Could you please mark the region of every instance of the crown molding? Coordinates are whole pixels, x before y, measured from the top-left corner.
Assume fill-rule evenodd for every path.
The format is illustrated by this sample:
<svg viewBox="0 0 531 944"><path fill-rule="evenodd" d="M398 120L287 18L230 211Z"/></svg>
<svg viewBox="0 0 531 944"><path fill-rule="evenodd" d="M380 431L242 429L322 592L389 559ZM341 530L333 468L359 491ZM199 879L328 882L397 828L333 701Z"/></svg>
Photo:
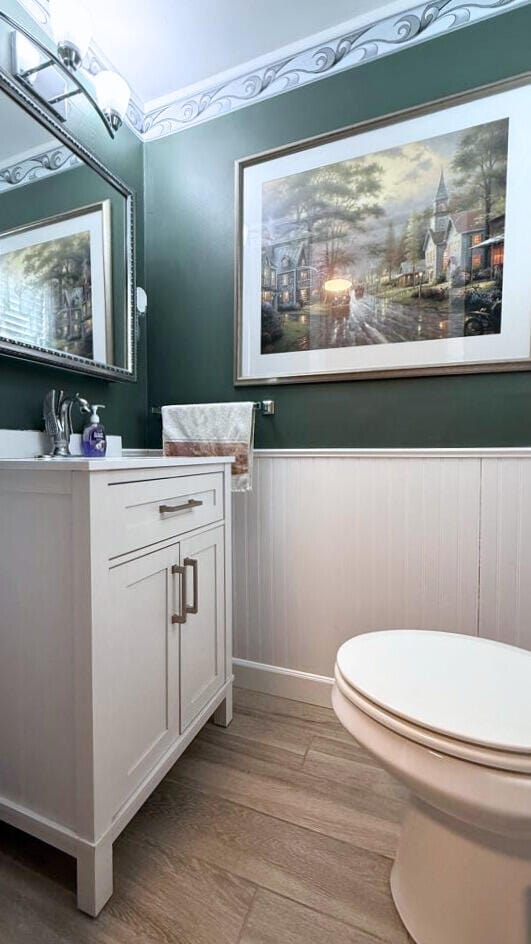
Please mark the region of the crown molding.
<svg viewBox="0 0 531 944"><path fill-rule="evenodd" d="M377 21L359 16L328 33L321 33L292 46L281 49L189 88L178 90L155 101L144 103L133 92L126 120L130 128L145 141L152 141L182 131L218 117L388 55L516 8L530 4L531 0L431 0L403 10L399 1L379 10L382 15ZM48 0L18 0L40 26L50 33ZM103 68L114 68L101 50L92 45L84 65L92 76Z"/></svg>
<svg viewBox="0 0 531 944"><path fill-rule="evenodd" d="M529 5L529 0L431 0L400 12L394 12L376 21L367 22L361 17L352 20L346 29L318 43L308 42L306 48L286 57L279 57L277 50L265 64L262 58L259 65L246 69L227 81L220 77L189 94L176 93L155 107L146 106L143 129L143 140L149 141L164 137L310 83L355 67L520 6Z"/></svg>

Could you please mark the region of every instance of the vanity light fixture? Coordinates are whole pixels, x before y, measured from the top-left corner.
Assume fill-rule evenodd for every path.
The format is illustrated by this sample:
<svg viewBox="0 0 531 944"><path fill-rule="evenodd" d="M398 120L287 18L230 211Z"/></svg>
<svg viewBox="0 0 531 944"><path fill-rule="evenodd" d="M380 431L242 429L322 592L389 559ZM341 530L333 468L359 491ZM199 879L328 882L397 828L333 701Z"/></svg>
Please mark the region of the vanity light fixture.
<svg viewBox="0 0 531 944"><path fill-rule="evenodd" d="M66 121L66 101L81 94L99 115L112 139L123 122L129 104L130 90L125 80L119 75L109 70L103 70L95 76L83 74L82 63L87 53L92 36L92 21L89 11L79 0L49 0L53 35L57 45L57 51L52 51L24 27L0 10L0 18L12 29L13 77L27 89L61 121ZM43 74L45 78L37 81ZM50 82L45 80L49 74Z"/></svg>
<svg viewBox="0 0 531 944"><path fill-rule="evenodd" d="M20 34L17 37L16 50L18 65L21 71L28 75L28 80L32 85L37 77L38 72L37 70L41 60L41 56L38 48L29 40L24 35Z"/></svg>
<svg viewBox="0 0 531 944"><path fill-rule="evenodd" d="M117 73L107 70L102 70L93 77L93 83L95 88L97 100L100 107L110 123L115 132L120 128L130 100L130 89L126 81Z"/></svg>

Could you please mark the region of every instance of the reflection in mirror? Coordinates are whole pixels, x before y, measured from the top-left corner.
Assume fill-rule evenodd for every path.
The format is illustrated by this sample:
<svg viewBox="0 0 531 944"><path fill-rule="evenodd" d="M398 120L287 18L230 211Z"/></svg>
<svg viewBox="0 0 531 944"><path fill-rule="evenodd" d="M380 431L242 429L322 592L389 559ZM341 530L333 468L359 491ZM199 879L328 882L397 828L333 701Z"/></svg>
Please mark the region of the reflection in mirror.
<svg viewBox="0 0 531 944"><path fill-rule="evenodd" d="M0 90L0 297L0 351L34 357L80 370L103 373L98 367L133 372L131 300L131 264L128 193L103 176L70 147L5 92Z"/></svg>

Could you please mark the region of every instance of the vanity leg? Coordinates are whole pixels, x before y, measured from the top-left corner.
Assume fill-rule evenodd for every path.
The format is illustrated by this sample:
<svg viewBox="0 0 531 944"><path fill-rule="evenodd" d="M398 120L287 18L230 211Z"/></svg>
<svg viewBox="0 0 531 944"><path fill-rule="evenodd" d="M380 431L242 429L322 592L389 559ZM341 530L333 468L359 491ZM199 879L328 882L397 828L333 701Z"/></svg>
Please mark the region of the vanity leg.
<svg viewBox="0 0 531 944"><path fill-rule="evenodd" d="M113 867L112 842L105 840L93 847L85 847L80 850L77 856L77 908L93 917L97 916L113 893Z"/></svg>
<svg viewBox="0 0 531 944"><path fill-rule="evenodd" d="M212 719L214 724L224 727L228 727L232 721L233 713L233 697L232 686L227 690L225 698L218 707L214 713Z"/></svg>

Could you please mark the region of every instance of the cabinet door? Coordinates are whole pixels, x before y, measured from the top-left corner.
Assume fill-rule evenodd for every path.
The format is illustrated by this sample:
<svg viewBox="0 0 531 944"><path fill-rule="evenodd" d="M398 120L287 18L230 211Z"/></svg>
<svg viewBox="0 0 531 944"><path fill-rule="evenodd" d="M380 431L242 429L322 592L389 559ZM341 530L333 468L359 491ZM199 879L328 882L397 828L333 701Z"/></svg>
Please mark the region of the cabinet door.
<svg viewBox="0 0 531 944"><path fill-rule="evenodd" d="M197 536L192 536L181 541L181 561L186 573L187 603L187 620L181 627L180 666L180 689L181 731L184 731L223 684L226 677L225 656L224 561L224 528L220 527Z"/></svg>
<svg viewBox="0 0 531 944"><path fill-rule="evenodd" d="M172 621L172 614L181 612L181 584L179 572L173 573L174 566L179 564L179 543L114 567L109 571L110 591L109 637L107 644L109 663L109 739L111 746L109 765L114 774L113 781L115 810L125 801L151 769L179 733L178 663L179 659L179 625Z"/></svg>

